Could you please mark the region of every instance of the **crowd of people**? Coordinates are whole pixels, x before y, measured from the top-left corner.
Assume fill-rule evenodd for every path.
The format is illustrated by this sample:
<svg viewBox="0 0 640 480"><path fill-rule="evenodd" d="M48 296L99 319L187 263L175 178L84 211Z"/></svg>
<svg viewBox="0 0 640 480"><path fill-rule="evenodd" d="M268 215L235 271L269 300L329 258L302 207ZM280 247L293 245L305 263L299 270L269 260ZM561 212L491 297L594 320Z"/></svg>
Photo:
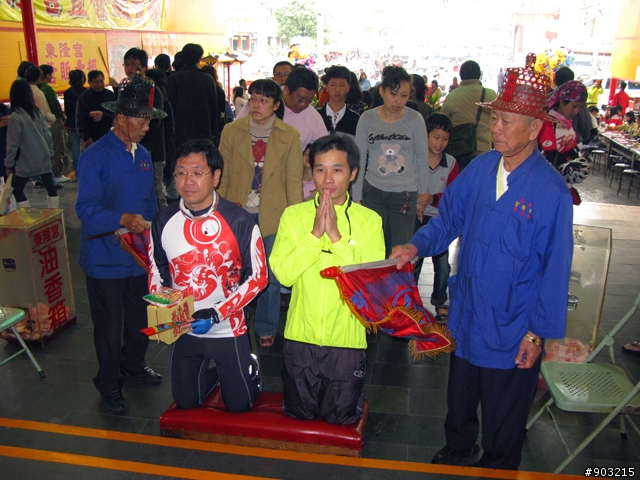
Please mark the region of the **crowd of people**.
<svg viewBox="0 0 640 480"><path fill-rule="evenodd" d="M49 69L23 64L11 89L11 110L0 119L0 128L6 125L5 174L14 173L13 187L19 207L30 206L23 189L32 178L46 187L49 207L58 207L56 180L63 183L66 167L79 182L75 211L82 224L79 262L85 273L99 367L94 382L107 409L119 413L128 407L121 388L131 376L157 386L163 378L145 364L146 293L170 286L195 296L192 329L172 344L171 389L178 408L197 408L217 384L229 411L248 411L261 387L257 357L250 351L248 306L255 301L254 330L263 348L271 347L279 330L282 288L292 288L284 333L283 384L284 410L292 416L344 424L356 422L363 415L366 330L342 301L336 283L320 278L320 269L397 257L399 267L417 257L432 257L435 274L431 300L438 323L450 327L459 348L451 355L445 447L434 456L433 463L464 464L478 451L478 404L482 404L482 454L477 466L518 469L526 420L540 369L543 339L564 337L568 280L572 254L572 205L579 196L569 188L587 170L578 147L593 138L593 116L588 112L590 89L563 71L555 77L556 88L532 67L505 69L498 92L482 84L481 66L472 59L463 63L443 102L438 82L396 66L386 66L375 86L363 71L356 73L341 65L330 66L320 78L311 70L282 60L274 65L271 78L241 81L228 102L212 68L200 68L203 47L188 43L173 61L161 53L150 70L146 51L133 47L123 56L126 78L119 83L99 71L71 71L62 109L52 107ZM105 233L121 228L149 237L151 270L149 275ZM450 277L449 244L462 234L457 275ZM65 167L68 147L73 164Z"/></svg>

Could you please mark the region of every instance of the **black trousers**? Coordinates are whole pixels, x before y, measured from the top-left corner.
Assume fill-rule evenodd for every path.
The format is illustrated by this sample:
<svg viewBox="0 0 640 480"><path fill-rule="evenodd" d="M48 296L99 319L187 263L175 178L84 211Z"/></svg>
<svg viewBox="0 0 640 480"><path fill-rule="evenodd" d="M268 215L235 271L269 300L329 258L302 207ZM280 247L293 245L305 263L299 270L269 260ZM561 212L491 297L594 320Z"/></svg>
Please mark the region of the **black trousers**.
<svg viewBox="0 0 640 480"><path fill-rule="evenodd" d="M437 255L431 257L434 269L434 274L433 287L430 302L433 306L440 306L445 304L447 300L447 289L448 281L451 271L451 267L449 261L449 250L445 251ZM414 276L416 284L418 284L419 279L425 258L420 256L415 264L414 271ZM416 216L415 225L415 233L423 226L427 225L434 216L424 215L421 223Z"/></svg>
<svg viewBox="0 0 640 480"><path fill-rule="evenodd" d="M24 190L29 181L29 177L21 177L14 175L12 185L14 189L13 193L17 202L23 202L27 200ZM40 175L42 182L46 189L48 197L54 197L58 196L56 186L56 182L53 175L50 171L49 173L44 173Z"/></svg>
<svg viewBox="0 0 640 480"><path fill-rule="evenodd" d="M239 337L207 338L184 334L172 346L170 363L171 367L171 384L172 394L178 408L193 408L199 406L219 381L223 400L227 410L234 412L248 411L253 405L258 389L258 379L252 380L250 372L251 360L250 342L248 333ZM210 360L215 360L215 367L209 368Z"/></svg>
<svg viewBox="0 0 640 480"><path fill-rule="evenodd" d="M448 412L445 422L446 445L458 450L470 449L477 440L479 428L477 408L481 404L482 420L482 440L483 454L479 462L480 467L517 470L521 460L521 454L525 433L526 422L535 391L541 364L541 355L531 369L522 369L514 368L507 370L478 367L453 354L451 355L447 399Z"/></svg>
<svg viewBox="0 0 640 480"><path fill-rule="evenodd" d="M120 374L121 369L132 374L140 373L146 365L144 357L149 343L148 337L139 331L147 326L147 303L142 297L148 293L147 274L119 279L97 279L87 276L86 282L91 314L94 326L94 342L99 364L99 371L93 382L100 392L107 393L114 389L122 389L123 379Z"/></svg>
<svg viewBox="0 0 640 480"><path fill-rule="evenodd" d="M364 395L363 390L366 367L366 350L347 348L323 347L305 343L286 340L283 349L283 364L282 371L284 406L285 412L299 419L311 419L320 418L328 422L338 424L351 424L356 422L362 417L364 409Z"/></svg>

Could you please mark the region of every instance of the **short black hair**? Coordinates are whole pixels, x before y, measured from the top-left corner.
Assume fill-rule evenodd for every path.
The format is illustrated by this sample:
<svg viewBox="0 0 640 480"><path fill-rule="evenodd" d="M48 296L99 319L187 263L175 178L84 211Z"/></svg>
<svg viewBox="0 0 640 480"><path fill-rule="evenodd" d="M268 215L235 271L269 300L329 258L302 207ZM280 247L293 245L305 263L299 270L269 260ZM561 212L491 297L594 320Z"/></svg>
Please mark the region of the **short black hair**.
<svg viewBox="0 0 640 480"><path fill-rule="evenodd" d="M385 67L383 75L383 79L381 85L383 89L397 90L400 86L401 82L405 82L411 83L411 78L404 68L391 66L392 67Z"/></svg>
<svg viewBox="0 0 640 480"><path fill-rule="evenodd" d="M358 148L353 140L345 136L339 135L328 135L318 139L311 145L311 149L309 153L309 162L312 169L314 167L315 157L316 155L335 150L343 152L347 155L347 162L352 173L354 169L359 168L360 156Z"/></svg>
<svg viewBox="0 0 640 480"><path fill-rule="evenodd" d="M383 105L384 103L383 99L379 91L379 88L373 88L373 89L369 91L371 92L373 100L373 108L375 108Z"/></svg>
<svg viewBox="0 0 640 480"><path fill-rule="evenodd" d="M364 90L366 91L362 91L362 101L366 104L368 108L372 108L371 107L374 101L372 93L368 90Z"/></svg>
<svg viewBox="0 0 640 480"><path fill-rule="evenodd" d="M598 107L594 106L592 106L589 108L589 112L594 112L599 113L599 111Z"/></svg>
<svg viewBox="0 0 640 480"><path fill-rule="evenodd" d="M233 92L232 99L234 100L238 97L242 97L244 94L244 89L240 86L236 86L238 87L234 87Z"/></svg>
<svg viewBox="0 0 640 480"><path fill-rule="evenodd" d="M217 71L216 70L213 66L214 65L207 64L203 66L199 69L206 73L213 78L215 84L217 85L218 83Z"/></svg>
<svg viewBox="0 0 640 480"><path fill-rule="evenodd" d="M27 69L31 67L36 65L29 61L22 61L19 66L17 70L17 75L21 77L21 78L25 78L26 73Z"/></svg>
<svg viewBox="0 0 640 480"><path fill-rule="evenodd" d="M621 81L619 85L620 89L623 90L627 87L627 83L625 81Z"/></svg>
<svg viewBox="0 0 640 480"><path fill-rule="evenodd" d="M172 62L172 66L176 71L181 69L184 65L184 61L183 59L184 55L181 51L176 53L174 57L174 61Z"/></svg>
<svg viewBox="0 0 640 480"><path fill-rule="evenodd" d="M171 62L170 58L167 54L163 53L159 53L155 58L154 61L154 65L158 67L158 69L159 69L165 72L169 71L171 67Z"/></svg>
<svg viewBox="0 0 640 480"><path fill-rule="evenodd" d="M308 90L318 92L319 88L319 83L318 76L312 71L304 67L302 68L295 68L288 76L285 85L291 94L299 88L304 88Z"/></svg>
<svg viewBox="0 0 640 480"><path fill-rule="evenodd" d="M104 75L102 71L98 70L93 70L88 73L88 81L91 82L96 78L100 76L104 77Z"/></svg>
<svg viewBox="0 0 640 480"><path fill-rule="evenodd" d="M183 47L182 52L182 60L185 65L191 65L189 66L197 65L201 60L204 53L202 46L198 44L188 43Z"/></svg>
<svg viewBox="0 0 640 480"><path fill-rule="evenodd" d="M73 87L77 85L83 85L86 81L86 76L82 70L77 69L69 72L69 84Z"/></svg>
<svg viewBox="0 0 640 480"><path fill-rule="evenodd" d="M636 117L633 111L627 111L624 116L627 117L628 117L629 122L627 123L632 124L636 123Z"/></svg>
<svg viewBox="0 0 640 480"><path fill-rule="evenodd" d="M124 60L131 59L135 59L139 60L141 64L141 68L146 70L148 66L148 55L145 50L139 48L133 47L126 52L124 56Z"/></svg>
<svg viewBox="0 0 640 480"><path fill-rule="evenodd" d="M432 113L425 120L428 134L435 129L440 129L446 132L451 133L453 129L452 123L450 119L446 114L438 113Z"/></svg>
<svg viewBox="0 0 640 480"><path fill-rule="evenodd" d="M416 100L424 102L426 94L426 85L423 77L417 74L413 74L411 75L413 82L412 81L415 94L415 98Z"/></svg>
<svg viewBox="0 0 640 480"><path fill-rule="evenodd" d="M35 103L33 92L30 84L23 79L17 79L12 84L10 91L10 97L11 111L13 112L19 109L24 110L33 119L40 115L40 111ZM34 66L32 68L38 68Z"/></svg>
<svg viewBox="0 0 640 480"><path fill-rule="evenodd" d="M26 70L25 77L26 81L30 83L43 77L42 72L39 67L33 65Z"/></svg>
<svg viewBox="0 0 640 480"><path fill-rule="evenodd" d="M567 67L561 67L556 71L555 76L555 83L557 87L561 86L568 81L573 80L575 76L573 71Z"/></svg>
<svg viewBox="0 0 640 480"><path fill-rule="evenodd" d="M281 94L282 92L279 85L274 81L270 79L260 79L256 80L250 85L248 90L249 94L258 94L264 96L268 98L272 98L277 101L281 101Z"/></svg>
<svg viewBox="0 0 640 480"><path fill-rule="evenodd" d="M330 66L324 75L323 83L326 85L332 78L345 79L350 86L351 80L351 73L346 67L340 66Z"/></svg>
<svg viewBox="0 0 640 480"><path fill-rule="evenodd" d="M214 142L208 139L192 139L185 142L178 147L175 152L176 166L179 159L185 158L191 154L204 154L207 164L211 170L212 174L217 170L221 170L223 167L223 159Z"/></svg>
<svg viewBox="0 0 640 480"><path fill-rule="evenodd" d="M272 75L275 75L276 72L276 68L281 66L285 66L285 65L290 67L290 70L293 70L293 64L287 61L280 61L276 63L273 68Z"/></svg>
<svg viewBox="0 0 640 480"><path fill-rule="evenodd" d="M480 67L478 63L472 60L468 60L461 65L459 73L461 80L473 80L471 79L479 80L481 76L481 71Z"/></svg>
<svg viewBox="0 0 640 480"><path fill-rule="evenodd" d="M355 73L350 71L351 80L350 85L349 91L346 100L346 105L354 105L359 104L362 100L362 91L359 82Z"/></svg>
<svg viewBox="0 0 640 480"><path fill-rule="evenodd" d="M242 83L246 83L246 79L243 78L239 80L238 84L241 85Z"/></svg>
<svg viewBox="0 0 640 480"><path fill-rule="evenodd" d="M270 79L260 79L252 82L248 89L249 94L255 94L274 99L274 103L281 102L275 113L278 119L282 120L284 116L284 104L282 100L282 92L280 86L274 81Z"/></svg>
<svg viewBox="0 0 640 480"><path fill-rule="evenodd" d="M148 69L145 73L145 77L151 79L160 89L165 97L167 93L168 81L166 72L160 69Z"/></svg>
<svg viewBox="0 0 640 480"><path fill-rule="evenodd" d="M54 70L54 69L51 65L45 64L44 64L39 67L43 74L43 77L49 74L53 74Z"/></svg>

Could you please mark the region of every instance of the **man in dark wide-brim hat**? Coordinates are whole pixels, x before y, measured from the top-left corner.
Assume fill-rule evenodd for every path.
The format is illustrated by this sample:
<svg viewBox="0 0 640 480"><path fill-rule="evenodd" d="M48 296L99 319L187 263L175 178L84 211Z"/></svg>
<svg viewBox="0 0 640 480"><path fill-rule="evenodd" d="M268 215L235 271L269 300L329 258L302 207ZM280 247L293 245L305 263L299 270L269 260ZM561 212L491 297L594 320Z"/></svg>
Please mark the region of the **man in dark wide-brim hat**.
<svg viewBox="0 0 640 480"><path fill-rule="evenodd" d="M79 263L86 274L86 284L94 330L94 341L99 367L94 383L101 394L104 407L113 412L121 412L128 407L121 393L125 377L135 377L141 381L152 384L161 384L161 376L145 365L145 356L149 339L139 331L147 326L146 305L142 297L148 293L147 274L136 262L133 257L121 249L113 234L89 240L88 237L114 231L122 227L134 233L142 233L149 228L149 222L158 210L156 199L153 168L149 152L138 143L148 130L150 120L167 114L153 107L153 83L136 76L121 83L118 101L104 103L103 107L116 113L112 129L82 153L78 161L79 187L76 204L76 213L81 222L81 238Z"/></svg>
<svg viewBox="0 0 640 480"><path fill-rule="evenodd" d="M450 299L449 326L459 346L451 356L447 397L448 412L445 423L446 446L434 455L433 463L461 465L473 463L479 427L477 407L482 406L482 456L475 464L484 468L517 469L520 463L526 423L541 364L542 339L564 337L565 333L569 276L572 257L572 200L564 179L537 150L537 139L544 120L549 118L545 110L549 79L533 70L533 60L528 57L527 68L507 69L500 94L495 101L479 105L492 109L490 126L495 150L479 155L446 190L439 206L440 214L416 233L410 244L394 248L391 255L402 265L417 255L431 256L446 250L454 239L462 234L457 274L449 279Z"/></svg>

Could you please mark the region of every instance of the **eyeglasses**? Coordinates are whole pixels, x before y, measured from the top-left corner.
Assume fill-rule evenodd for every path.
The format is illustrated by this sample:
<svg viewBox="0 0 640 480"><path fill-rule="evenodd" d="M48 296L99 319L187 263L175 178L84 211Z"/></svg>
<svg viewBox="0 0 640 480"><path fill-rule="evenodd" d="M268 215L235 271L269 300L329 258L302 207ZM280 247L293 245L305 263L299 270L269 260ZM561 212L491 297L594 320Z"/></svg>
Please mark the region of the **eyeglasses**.
<svg viewBox="0 0 640 480"><path fill-rule="evenodd" d="M199 171L189 172L183 171L179 171L181 172L177 172L173 173L174 178L177 180L185 180L189 177L192 176L195 180L199 181L201 180L207 175L212 173L211 171L205 172Z"/></svg>
<svg viewBox="0 0 640 480"><path fill-rule="evenodd" d="M278 72L273 76L280 78L286 78L288 77L290 72Z"/></svg>
<svg viewBox="0 0 640 480"><path fill-rule="evenodd" d="M295 99L296 104L303 104L308 106L309 105L313 103L314 99L315 98L308 99L297 95L296 94Z"/></svg>
<svg viewBox="0 0 640 480"><path fill-rule="evenodd" d="M267 105L271 99L267 98L262 98L262 99L254 97L250 97L249 102L249 103L254 104L258 104Z"/></svg>

